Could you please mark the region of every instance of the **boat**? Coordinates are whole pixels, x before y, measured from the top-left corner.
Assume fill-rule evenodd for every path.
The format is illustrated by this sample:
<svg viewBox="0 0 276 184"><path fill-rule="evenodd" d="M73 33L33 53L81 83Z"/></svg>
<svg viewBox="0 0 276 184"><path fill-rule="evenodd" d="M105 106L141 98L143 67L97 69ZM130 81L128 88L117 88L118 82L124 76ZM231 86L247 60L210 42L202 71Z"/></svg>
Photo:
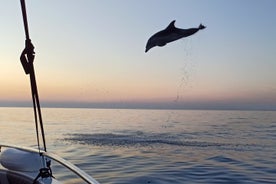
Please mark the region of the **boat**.
<svg viewBox="0 0 276 184"><path fill-rule="evenodd" d="M21 62L24 70L26 74L30 76L30 81L34 114L34 118L35 122L36 130L37 148L31 148L25 147L9 144L0 144L0 184L61 184L62 182L55 178L51 168L51 161L54 161L59 164L65 167L69 170L74 173L82 180L86 183L91 184L99 184L99 182L76 166L55 154L47 150L46 146L46 142L44 130L37 87L36 82L34 66L33 64L35 56L34 47L30 39L27 18L26 8L25 4L25 0L20 0L23 19L25 34L26 38L25 43L25 47L20 57Z"/></svg>
<svg viewBox="0 0 276 184"><path fill-rule="evenodd" d="M0 183L3 184L59 184L63 183L54 178L54 174L51 169L51 160L55 161L69 170L74 173L85 182L89 184L99 184L99 182L79 168L73 164L66 160L53 153L47 151L43 151L32 148L25 147L13 145L6 145L0 144L0 164L2 168L0 170Z"/></svg>

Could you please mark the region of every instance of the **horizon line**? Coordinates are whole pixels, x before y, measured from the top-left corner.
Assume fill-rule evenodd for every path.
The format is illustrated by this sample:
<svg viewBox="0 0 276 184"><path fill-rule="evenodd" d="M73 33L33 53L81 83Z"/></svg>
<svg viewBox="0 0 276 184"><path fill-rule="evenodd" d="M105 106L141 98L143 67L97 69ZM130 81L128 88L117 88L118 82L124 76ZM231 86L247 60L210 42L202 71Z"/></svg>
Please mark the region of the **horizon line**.
<svg viewBox="0 0 276 184"><path fill-rule="evenodd" d="M258 105L242 103L223 103L221 104L213 102L205 103L189 103L167 102L72 102L68 101L64 102L47 102L43 101L45 102L41 102L41 108L74 108L97 109L150 109L155 110L153 109L160 110L227 110L260 111L276 111L276 104L266 104ZM29 108L33 107L31 102L27 101L0 101L0 107Z"/></svg>

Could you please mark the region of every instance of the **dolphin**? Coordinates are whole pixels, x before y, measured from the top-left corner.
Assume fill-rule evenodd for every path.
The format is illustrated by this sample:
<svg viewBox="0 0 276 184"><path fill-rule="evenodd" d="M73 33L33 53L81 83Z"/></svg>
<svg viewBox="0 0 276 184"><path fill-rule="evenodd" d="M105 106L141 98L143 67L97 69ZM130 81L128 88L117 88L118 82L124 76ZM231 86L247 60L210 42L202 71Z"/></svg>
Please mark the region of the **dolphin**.
<svg viewBox="0 0 276 184"><path fill-rule="evenodd" d="M146 52L150 49L156 46L162 47L166 45L166 44L182 38L187 37L194 34L198 31L203 29L206 28L204 25L200 24L198 28L194 28L184 29L176 28L174 24L175 24L175 20L173 20L167 27L167 28L156 33L152 36L149 39L146 45L146 49L145 52Z"/></svg>

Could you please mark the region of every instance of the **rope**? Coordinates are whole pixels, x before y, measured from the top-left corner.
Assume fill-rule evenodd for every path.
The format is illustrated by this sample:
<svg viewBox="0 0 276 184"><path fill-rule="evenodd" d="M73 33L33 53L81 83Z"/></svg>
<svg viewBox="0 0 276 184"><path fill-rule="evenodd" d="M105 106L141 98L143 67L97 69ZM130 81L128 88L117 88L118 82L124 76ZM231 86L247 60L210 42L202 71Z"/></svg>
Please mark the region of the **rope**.
<svg viewBox="0 0 276 184"><path fill-rule="evenodd" d="M37 139L38 149L40 153L40 147L38 121L39 120L40 127L44 150L46 153L46 145L45 136L41 112L39 99L37 87L36 83L34 67L33 64L35 55L33 43L32 45L29 34L26 9L25 2L25 0L20 0L23 19L24 25L25 34L26 38L25 43L25 47L21 55L20 59L26 74L30 74L30 79L32 95L34 114L36 129Z"/></svg>
<svg viewBox="0 0 276 184"><path fill-rule="evenodd" d="M26 11L25 0L21 0L21 7L23 19L24 25L25 30L26 40L30 40L29 35L28 27L27 16Z"/></svg>

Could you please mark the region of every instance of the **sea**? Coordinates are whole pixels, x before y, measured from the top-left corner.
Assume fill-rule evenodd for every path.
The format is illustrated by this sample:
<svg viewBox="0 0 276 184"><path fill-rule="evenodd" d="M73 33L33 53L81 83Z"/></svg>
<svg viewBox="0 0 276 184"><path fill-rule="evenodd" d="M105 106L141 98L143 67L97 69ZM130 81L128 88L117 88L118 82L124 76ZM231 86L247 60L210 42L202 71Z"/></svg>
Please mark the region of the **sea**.
<svg viewBox="0 0 276 184"><path fill-rule="evenodd" d="M137 109L117 109L43 108L42 113L46 138L47 150L64 158L82 169L101 183L106 184L194 184L202 183L207 184L219 183L228 184L232 183L239 184L276 183L276 111L235 111L213 110L159 110ZM35 127L32 108L11 108L1 107L0 112L0 142L6 144L13 144L37 148ZM55 177L69 184L84 183L66 169L53 162L52 169Z"/></svg>

